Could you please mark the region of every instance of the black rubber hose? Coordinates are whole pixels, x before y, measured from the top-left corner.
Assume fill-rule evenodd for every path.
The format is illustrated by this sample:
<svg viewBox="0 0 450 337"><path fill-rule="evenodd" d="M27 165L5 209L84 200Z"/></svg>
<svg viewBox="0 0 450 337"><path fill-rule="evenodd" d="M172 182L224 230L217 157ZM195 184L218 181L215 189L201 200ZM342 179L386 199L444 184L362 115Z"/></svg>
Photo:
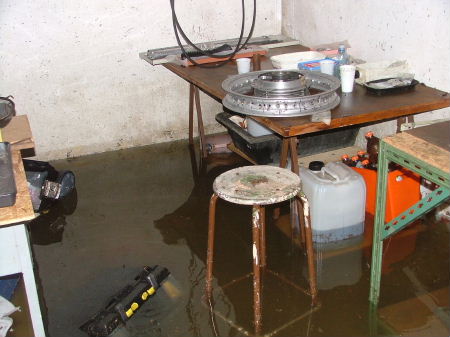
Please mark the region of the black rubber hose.
<svg viewBox="0 0 450 337"><path fill-rule="evenodd" d="M177 18L174 6L174 0L170 0L172 12L172 17L174 25L175 33L177 38L177 42L182 43L179 39L178 33L181 34L182 38L191 46L196 50L206 56L219 58L228 57L234 53L231 53L227 55L223 55L219 57L214 55L214 53L203 50L193 43L186 35L182 29ZM241 31L239 39L237 44L237 48L241 43L244 31L245 25L245 7L244 0L241 0L243 17L242 15ZM179 46L183 49L185 48L182 45Z"/></svg>
<svg viewBox="0 0 450 337"><path fill-rule="evenodd" d="M172 18L174 31L177 42L182 52L187 58L191 62L195 65L206 68L213 68L222 66L231 61L238 51L245 47L252 35L254 30L256 14L256 0L254 0L253 16L251 28L249 34L244 43L241 44L244 32L245 24L245 5L244 0L241 1L242 5L242 19L241 30L237 45L233 52L229 54L215 55L209 51L203 50L196 45L186 36L179 23L175 11L175 7L174 0L170 0L170 2L172 13ZM186 51L182 44L178 33L180 33L184 40L191 46L196 50L203 55L216 58L222 58L227 57L227 59L217 64L211 65L200 64L194 61L189 55L190 52Z"/></svg>
<svg viewBox="0 0 450 337"><path fill-rule="evenodd" d="M225 55L217 56L210 52L201 49L197 46L187 37L179 24L175 11L174 6L174 0L171 0L171 4L173 20L174 30L177 42L184 55L186 55L187 59L195 65L206 68L212 68L219 67L229 62L234 56L241 47L240 45L242 38L244 30L245 19L245 9L243 0L241 2L243 6L242 8L243 12L243 16L240 37L237 45L235 49L231 54ZM202 55L210 56L211 57L222 58L226 57L228 58L221 63L212 65L201 65L193 60L190 56L188 51L187 53L181 42L178 33L178 29L184 40L195 49Z"/></svg>

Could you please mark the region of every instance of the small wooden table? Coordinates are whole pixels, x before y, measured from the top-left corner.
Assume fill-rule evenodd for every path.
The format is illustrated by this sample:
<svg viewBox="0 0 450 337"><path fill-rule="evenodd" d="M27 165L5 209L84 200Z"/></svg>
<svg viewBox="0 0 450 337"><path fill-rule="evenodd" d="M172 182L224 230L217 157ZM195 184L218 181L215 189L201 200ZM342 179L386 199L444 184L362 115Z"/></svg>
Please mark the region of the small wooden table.
<svg viewBox="0 0 450 337"><path fill-rule="evenodd" d="M27 116L23 115L14 117L6 127L2 129L2 136L4 141L12 143L12 157L14 174L17 191L15 204L13 206L0 208L0 245L1 249L0 258L0 276L22 273L34 332L34 336L45 336L45 331L43 323L33 266L33 259L29 241L28 232L25 223L30 220L34 219L35 216L30 196L20 150L34 147L34 143L28 121Z"/></svg>
<svg viewBox="0 0 450 337"><path fill-rule="evenodd" d="M450 97L448 93L419 84L415 89L409 92L381 96L377 96L367 92L363 87L356 85L354 91L349 94L341 94L341 104L331 111L331 121L330 125L320 122L311 122L311 116L286 118L268 118L252 117L256 120L283 137L281 161L280 166L285 167L288 153L290 152L293 171L298 173L297 136L329 129L333 129L348 126L379 122L413 115L450 106ZM220 103L227 93L221 87L222 83L228 76L237 74L237 69L234 61L218 68L201 68L196 66L184 67L173 64L163 64L167 69L189 82L189 135L190 143L193 144L193 119L194 103L196 108L202 155L206 156L205 140L199 96L199 89ZM270 49L266 56L261 56L261 69L274 69L269 58L275 55L310 50L306 47L298 45L287 47ZM150 62L148 58L141 54L142 59Z"/></svg>
<svg viewBox="0 0 450 337"><path fill-rule="evenodd" d="M443 122L401 133L382 139L379 152L377 198L372 253L371 280L370 295L369 299L372 305L372 311L376 308L379 299L382 259L383 241L403 229L416 219L434 208L450 197L450 122ZM389 162L394 162L418 174L424 178L435 183L439 186L427 196L389 222L385 223L387 179Z"/></svg>

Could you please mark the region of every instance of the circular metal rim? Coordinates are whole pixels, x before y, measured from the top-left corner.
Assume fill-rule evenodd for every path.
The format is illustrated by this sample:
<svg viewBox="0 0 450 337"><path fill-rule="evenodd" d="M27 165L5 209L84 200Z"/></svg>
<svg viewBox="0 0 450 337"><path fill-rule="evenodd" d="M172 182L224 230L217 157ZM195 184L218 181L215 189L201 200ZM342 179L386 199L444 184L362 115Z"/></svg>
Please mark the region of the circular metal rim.
<svg viewBox="0 0 450 337"><path fill-rule="evenodd" d="M226 79L222 83L222 87L227 93L222 102L225 107L233 111L247 115L267 117L293 117L311 115L320 112L330 110L335 107L340 103L340 98L335 91L340 87L340 81L333 76L325 74L308 71L289 69L277 69L275 70L265 70L235 75ZM313 95L294 97L268 97L250 96L234 91L232 86L242 81L241 88L245 85L251 88L251 84L259 75L272 71L294 71L304 75L307 81L311 80L311 87L321 90L321 92ZM322 87L317 87L317 82L322 80L331 88L327 90ZM308 102L325 100L324 105L316 106ZM255 105L259 102L260 109L250 108L246 108L244 102L248 105ZM311 108L303 108L303 106L310 104ZM286 110L279 108L284 105ZM241 104L236 104L236 101L241 102ZM272 106L276 107L270 111ZM298 108L294 108L297 104Z"/></svg>

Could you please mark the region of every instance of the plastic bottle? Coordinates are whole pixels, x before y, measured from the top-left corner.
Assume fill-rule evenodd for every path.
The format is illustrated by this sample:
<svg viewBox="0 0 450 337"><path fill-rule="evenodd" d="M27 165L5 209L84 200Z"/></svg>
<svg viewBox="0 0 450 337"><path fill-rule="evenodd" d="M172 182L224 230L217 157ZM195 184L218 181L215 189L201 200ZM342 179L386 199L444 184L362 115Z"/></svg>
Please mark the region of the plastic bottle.
<svg viewBox="0 0 450 337"><path fill-rule="evenodd" d="M352 156L351 159L350 166L353 167L358 167L362 166L360 164L359 157L357 156Z"/></svg>
<svg viewBox="0 0 450 337"><path fill-rule="evenodd" d="M374 136L374 132L370 131L366 133L365 137L367 141L366 150L367 148L368 157L369 161L372 166L377 167L378 159L379 145L379 141L380 141L378 137Z"/></svg>
<svg viewBox="0 0 450 337"><path fill-rule="evenodd" d="M349 59L348 54L347 54L345 45L341 44L338 49L338 54L335 58L336 63L335 70L335 76L339 78L340 78L340 66L343 65L349 64Z"/></svg>
<svg viewBox="0 0 450 337"><path fill-rule="evenodd" d="M379 145L380 139L374 135L372 131L370 131L366 133L365 137L367 140L367 150L369 162L372 169L377 169L378 167L378 161ZM390 172L398 169L402 167L394 162L389 162L388 169Z"/></svg>
<svg viewBox="0 0 450 337"><path fill-rule="evenodd" d="M348 154L345 154L341 156L341 158L342 162L348 166L351 166L349 165L350 163L350 158Z"/></svg>
<svg viewBox="0 0 450 337"><path fill-rule="evenodd" d="M362 162L363 161L367 159L368 159L368 155L366 151L361 150L357 152L358 160Z"/></svg>
<svg viewBox="0 0 450 337"><path fill-rule="evenodd" d="M365 159L361 161L362 168L373 170L377 169L374 167L373 166L368 159Z"/></svg>

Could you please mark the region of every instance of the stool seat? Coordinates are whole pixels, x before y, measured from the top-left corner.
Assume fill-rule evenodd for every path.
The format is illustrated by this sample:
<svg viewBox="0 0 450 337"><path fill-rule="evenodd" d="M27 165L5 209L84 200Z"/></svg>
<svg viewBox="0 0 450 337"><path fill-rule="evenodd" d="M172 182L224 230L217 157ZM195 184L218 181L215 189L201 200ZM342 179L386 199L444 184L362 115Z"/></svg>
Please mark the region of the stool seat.
<svg viewBox="0 0 450 337"><path fill-rule="evenodd" d="M296 196L300 191L300 177L296 174L288 170L277 167L265 165L257 166L246 166L233 169L222 174L215 179L213 186L214 192L222 199L236 204L249 205L265 205L277 203L288 200Z"/></svg>

